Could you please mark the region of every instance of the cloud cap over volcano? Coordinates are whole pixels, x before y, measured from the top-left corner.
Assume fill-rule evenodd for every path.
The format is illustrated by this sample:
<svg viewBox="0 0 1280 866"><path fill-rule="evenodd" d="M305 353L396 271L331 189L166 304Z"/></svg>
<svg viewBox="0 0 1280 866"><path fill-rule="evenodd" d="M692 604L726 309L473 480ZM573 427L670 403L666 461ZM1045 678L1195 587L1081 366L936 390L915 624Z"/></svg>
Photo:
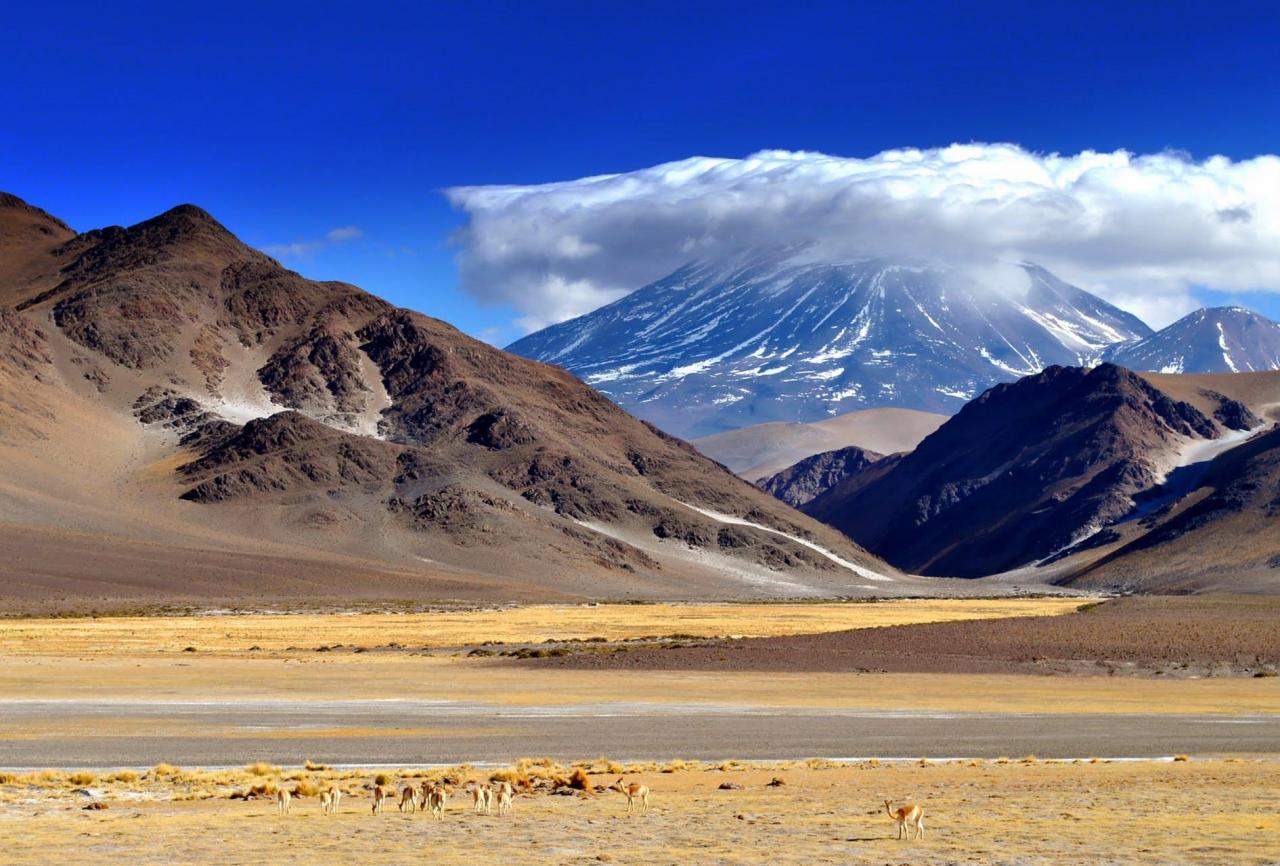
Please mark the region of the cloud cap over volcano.
<svg viewBox="0 0 1280 866"><path fill-rule="evenodd" d="M813 243L817 254L836 257L867 254L982 264L997 260L1033 260L1160 326L1195 307L1191 288L1280 291L1280 158L1270 154L1236 162L1220 156L1197 162L1177 152L1142 155L1085 151L1074 156L1034 154L1010 144L956 144L944 148L891 150L862 160L809 152L763 151L741 159L695 157L626 173L537 185L453 187L445 194L469 219L458 235L461 286L483 302L512 304L523 313L519 326L531 330L590 311L689 262L765 245Z"/></svg>

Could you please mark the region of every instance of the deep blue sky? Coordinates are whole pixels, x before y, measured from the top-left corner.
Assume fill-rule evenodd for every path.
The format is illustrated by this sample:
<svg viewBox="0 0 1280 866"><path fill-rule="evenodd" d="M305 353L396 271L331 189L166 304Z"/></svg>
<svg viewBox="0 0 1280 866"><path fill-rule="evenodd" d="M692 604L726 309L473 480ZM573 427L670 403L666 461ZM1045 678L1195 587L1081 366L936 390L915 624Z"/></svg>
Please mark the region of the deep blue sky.
<svg viewBox="0 0 1280 866"><path fill-rule="evenodd" d="M1037 151L1181 149L1199 159L1218 152L1238 159L1276 150L1280 122L1279 14L1274 3L751 3L376 3L216 3L8 4L0 57L0 187L54 212L79 229L141 220L182 201L199 203L254 246L315 242L335 227L358 226L363 237L313 246L282 260L310 277L346 279L498 342L514 336L511 310L480 307L457 290L448 235L461 222L437 191L452 184L538 182L632 169L692 155L739 156L764 148L805 149L861 157L892 147L928 147L960 141L1011 141ZM1254 304L1277 316L1274 302Z"/></svg>

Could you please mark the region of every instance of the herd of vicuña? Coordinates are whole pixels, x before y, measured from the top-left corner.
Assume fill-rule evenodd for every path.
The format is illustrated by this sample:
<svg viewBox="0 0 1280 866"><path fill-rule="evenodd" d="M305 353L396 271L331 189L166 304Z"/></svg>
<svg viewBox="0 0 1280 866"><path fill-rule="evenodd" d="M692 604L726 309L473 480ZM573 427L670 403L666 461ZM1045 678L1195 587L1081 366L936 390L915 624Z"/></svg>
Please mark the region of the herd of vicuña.
<svg viewBox="0 0 1280 866"><path fill-rule="evenodd" d="M418 787L408 783L402 788L398 807L401 812L429 811L436 820L442 820L448 799L448 790L443 782L423 781ZM510 815L513 810L515 791L511 783L505 780L493 782L472 782L464 788L472 795L472 811L477 814L493 814L495 807L499 816ZM894 809L890 801L885 800L884 808L895 824L898 839L923 839L925 832L923 805L908 802ZM623 776L606 789L626 796L627 813L648 811L650 790L647 785L637 782L626 782ZM332 786L319 793L322 815L338 813L342 795L338 788ZM386 802L394 797L394 789L376 782L371 788L373 815L380 815ZM276 790L275 801L280 815L290 815L294 794L285 788Z"/></svg>

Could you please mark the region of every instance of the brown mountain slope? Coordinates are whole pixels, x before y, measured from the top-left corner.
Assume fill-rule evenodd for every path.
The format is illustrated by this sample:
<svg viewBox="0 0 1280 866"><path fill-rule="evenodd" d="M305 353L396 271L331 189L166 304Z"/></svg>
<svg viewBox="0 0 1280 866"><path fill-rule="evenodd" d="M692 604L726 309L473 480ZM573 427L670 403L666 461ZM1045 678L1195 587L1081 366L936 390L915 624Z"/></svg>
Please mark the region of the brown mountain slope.
<svg viewBox="0 0 1280 866"><path fill-rule="evenodd" d="M857 476L808 504L803 510L835 526L901 568L922 573L973 576L996 573L1041 560L1127 513L1133 506L1132 496L1157 484L1193 443L1218 439L1227 425L1186 402L1174 400L1139 376L1121 368L1105 364L1093 369L1052 367L1014 383L996 386L978 397L898 463L873 479ZM1258 421L1247 408L1219 395L1201 398L1232 426L1250 426Z"/></svg>
<svg viewBox="0 0 1280 866"><path fill-rule="evenodd" d="M16 251L0 285L0 411L9 422L0 431L0 520L10 523L0 548L43 551L60 532L232 557L296 557L324 564L316 572L378 574L345 587L350 597L714 595L805 594L858 591L869 572L901 577L838 534L781 504L679 442L634 419L566 372L496 350L437 320L394 307L348 284L310 281L244 245L202 210L186 204L138 225L77 234L11 196L0 202L0 249ZM189 555L159 595L217 597L220 585ZM263 598L334 593L332 583L276 579L253 564L245 569ZM101 598L154 596L156 580L133 581L137 557L122 557L119 574L92 582ZM39 579L28 555L19 584L38 596ZM226 595L244 597L245 583L230 581Z"/></svg>
<svg viewBox="0 0 1280 866"><path fill-rule="evenodd" d="M1235 590L1275 592L1280 589L1280 426L1273 427L1213 459L1199 477L1194 489L1176 501L1141 520L1145 533L1112 551L1070 579L1072 585L1144 591Z"/></svg>
<svg viewBox="0 0 1280 866"><path fill-rule="evenodd" d="M1204 374L1177 374L1139 373L1141 377L1174 399L1188 402L1210 415L1215 412L1221 395L1245 405L1260 418L1280 421L1280 371L1259 372Z"/></svg>

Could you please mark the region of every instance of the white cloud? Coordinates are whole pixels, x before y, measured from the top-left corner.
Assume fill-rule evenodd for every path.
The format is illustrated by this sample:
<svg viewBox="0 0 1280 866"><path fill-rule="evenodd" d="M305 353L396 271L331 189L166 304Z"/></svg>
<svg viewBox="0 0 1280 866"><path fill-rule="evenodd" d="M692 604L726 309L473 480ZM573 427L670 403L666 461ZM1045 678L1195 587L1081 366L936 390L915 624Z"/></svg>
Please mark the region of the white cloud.
<svg viewBox="0 0 1280 866"><path fill-rule="evenodd" d="M1160 325L1194 307L1192 288L1280 291L1280 158L1269 154L1240 162L1217 156L1199 163L1173 152L1139 156L1124 152L1039 155L1008 144L968 144L930 150L894 149L863 160L802 152L764 151L742 159L694 158L631 172L542 185L455 187L446 194L469 218L457 236L462 287L482 301L511 304L524 313L519 323L529 329L584 313L695 259L763 245L813 241L833 256L852 253L933 258L956 263L1030 259Z"/></svg>
<svg viewBox="0 0 1280 866"><path fill-rule="evenodd" d="M264 245L260 248L270 255L280 258L304 258L328 246L362 238L364 233L359 227L351 225L330 229L323 238L308 240L297 241L290 243Z"/></svg>
<svg viewBox="0 0 1280 866"><path fill-rule="evenodd" d="M333 242L341 242L360 238L364 235L361 229L353 225L349 225L330 230L326 235L327 240Z"/></svg>

